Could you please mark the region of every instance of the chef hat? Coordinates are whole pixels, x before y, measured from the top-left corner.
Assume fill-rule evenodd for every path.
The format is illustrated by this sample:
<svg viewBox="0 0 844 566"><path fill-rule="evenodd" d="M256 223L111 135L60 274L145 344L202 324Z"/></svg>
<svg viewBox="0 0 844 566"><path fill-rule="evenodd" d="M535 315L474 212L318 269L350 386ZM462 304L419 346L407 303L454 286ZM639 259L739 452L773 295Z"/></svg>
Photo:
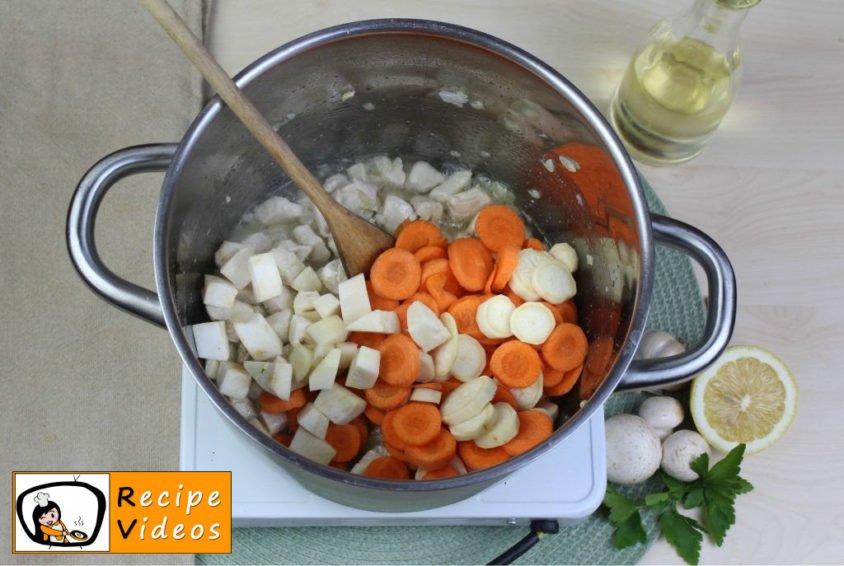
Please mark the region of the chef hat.
<svg viewBox="0 0 844 566"><path fill-rule="evenodd" d="M46 506L49 501L49 494L45 492L39 492L34 498L36 502L37 506L41 507Z"/></svg>

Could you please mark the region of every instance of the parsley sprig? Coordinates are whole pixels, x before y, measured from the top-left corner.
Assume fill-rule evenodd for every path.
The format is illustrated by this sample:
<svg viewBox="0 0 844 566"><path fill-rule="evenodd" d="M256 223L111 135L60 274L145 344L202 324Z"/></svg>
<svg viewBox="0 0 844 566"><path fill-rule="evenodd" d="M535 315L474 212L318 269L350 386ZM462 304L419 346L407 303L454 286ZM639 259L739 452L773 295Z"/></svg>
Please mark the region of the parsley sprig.
<svg viewBox="0 0 844 566"><path fill-rule="evenodd" d="M735 523L735 500L738 495L751 491L753 486L738 475L745 448L741 443L710 468L708 454L703 454L691 463L691 468L700 476L696 480L689 482L677 480L660 471L665 490L648 495L640 502L634 502L611 488L607 489L603 502L609 511L609 519L615 527L613 542L620 549L639 543L647 543L647 535L642 523L641 512L647 509L656 513L662 534L688 564L698 564L703 534L707 533L716 545L721 545L729 528ZM678 503L686 509L701 508L701 522L678 512Z"/></svg>

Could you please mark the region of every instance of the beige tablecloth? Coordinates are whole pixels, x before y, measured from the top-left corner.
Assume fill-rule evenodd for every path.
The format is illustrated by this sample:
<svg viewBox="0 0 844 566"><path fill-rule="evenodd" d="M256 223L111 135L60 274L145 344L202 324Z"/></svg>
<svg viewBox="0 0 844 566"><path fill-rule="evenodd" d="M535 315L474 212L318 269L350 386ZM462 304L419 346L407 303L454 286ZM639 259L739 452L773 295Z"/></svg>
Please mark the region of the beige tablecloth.
<svg viewBox="0 0 844 566"><path fill-rule="evenodd" d="M0 563L91 562L192 562L192 555L11 556L10 494L11 470L162 470L178 468L180 363L166 332L107 305L85 287L70 263L65 244L65 217L74 186L90 165L112 151L134 144L178 141L201 105L201 82L184 57L137 2L108 0L69 1L5 0L0 5L0 235L0 311L2 315L0 401L0 479L6 487L0 490ZM123 181L105 198L96 232L104 260L115 272L150 288L152 284L152 223L162 175L154 174ZM170 0L199 33L203 15L200 0Z"/></svg>

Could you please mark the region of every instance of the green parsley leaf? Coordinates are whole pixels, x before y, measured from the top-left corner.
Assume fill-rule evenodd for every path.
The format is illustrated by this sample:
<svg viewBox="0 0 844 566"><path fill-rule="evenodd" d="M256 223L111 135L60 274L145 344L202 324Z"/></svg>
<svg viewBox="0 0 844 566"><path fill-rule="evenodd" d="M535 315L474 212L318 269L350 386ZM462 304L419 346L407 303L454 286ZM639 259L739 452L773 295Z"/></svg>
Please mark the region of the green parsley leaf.
<svg viewBox="0 0 844 566"><path fill-rule="evenodd" d="M637 504L613 490L612 488L607 488L603 502L609 508L609 519L616 528L613 535L613 541L616 548L621 549L639 543L647 543L647 534L643 526Z"/></svg>
<svg viewBox="0 0 844 566"><path fill-rule="evenodd" d="M746 447L744 444L740 444L735 447L721 460L714 465L707 471L703 474L698 473L703 477L706 477L708 481L720 481L736 477L740 471L740 466Z"/></svg>
<svg viewBox="0 0 844 566"><path fill-rule="evenodd" d="M681 515L674 508L662 514L659 518L659 523L666 541L676 548L679 556L689 564L698 564L700 556L702 537L700 526L694 519Z"/></svg>
<svg viewBox="0 0 844 566"><path fill-rule="evenodd" d="M603 502L610 510L609 518L612 523L620 523L626 520L638 510L636 503L623 496L608 486Z"/></svg>

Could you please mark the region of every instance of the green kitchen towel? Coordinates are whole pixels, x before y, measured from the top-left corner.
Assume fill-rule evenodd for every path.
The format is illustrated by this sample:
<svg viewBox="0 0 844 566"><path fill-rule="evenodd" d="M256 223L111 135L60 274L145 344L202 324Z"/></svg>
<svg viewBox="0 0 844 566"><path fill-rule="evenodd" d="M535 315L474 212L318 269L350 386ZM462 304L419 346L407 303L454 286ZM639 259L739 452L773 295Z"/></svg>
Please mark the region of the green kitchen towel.
<svg viewBox="0 0 844 566"><path fill-rule="evenodd" d="M510 547L527 533L527 528L498 527L445 526L441 527L343 527L247 528L233 529L232 555L197 555L197 563L203 564L484 564ZM687 343L695 343L702 335L705 319L704 303L688 258L675 250L656 246L656 280L648 327L670 332ZM611 543L613 528L601 510L580 523L560 530L559 534L546 536L514 564L635 564L647 550L647 544L616 550ZM615 393L605 405L606 416L624 412L633 412L644 396L642 392ZM640 485L618 490L626 495L637 497L658 489L658 480L653 479ZM652 189L645 183L646 198L652 212L666 214L665 208ZM650 544L656 539L658 532L654 517L645 515L643 519Z"/></svg>

